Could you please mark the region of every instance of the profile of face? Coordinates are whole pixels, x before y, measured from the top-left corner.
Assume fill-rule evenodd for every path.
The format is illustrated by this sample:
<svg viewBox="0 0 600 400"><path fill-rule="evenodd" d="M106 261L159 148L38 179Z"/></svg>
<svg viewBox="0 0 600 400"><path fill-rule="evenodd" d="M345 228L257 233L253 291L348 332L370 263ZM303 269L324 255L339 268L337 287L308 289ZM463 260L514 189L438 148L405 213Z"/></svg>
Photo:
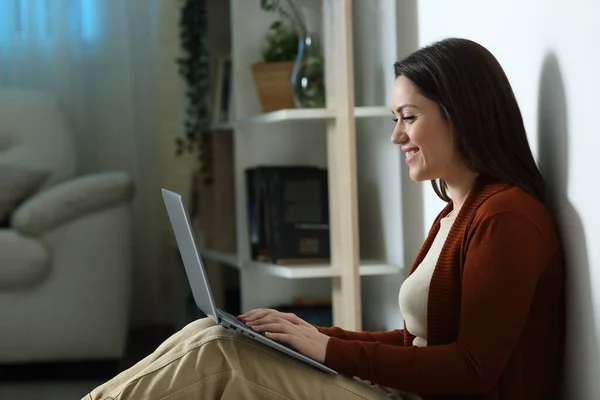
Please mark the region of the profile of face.
<svg viewBox="0 0 600 400"><path fill-rule="evenodd" d="M455 146L450 125L444 117L438 104L421 94L416 86L406 77L400 76L395 81L392 92L392 111L394 115L395 126L391 138L392 143L400 145L405 156L405 161L408 165L410 178L415 181L422 181L438 179L448 180L450 174L457 172L461 169L461 161Z"/></svg>

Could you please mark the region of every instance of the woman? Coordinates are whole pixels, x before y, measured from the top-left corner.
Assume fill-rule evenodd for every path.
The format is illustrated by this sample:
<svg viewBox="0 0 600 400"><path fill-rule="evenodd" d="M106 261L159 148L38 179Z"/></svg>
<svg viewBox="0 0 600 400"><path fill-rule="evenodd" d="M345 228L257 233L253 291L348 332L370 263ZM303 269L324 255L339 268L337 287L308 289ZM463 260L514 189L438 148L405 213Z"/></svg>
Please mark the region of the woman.
<svg viewBox="0 0 600 400"><path fill-rule="evenodd" d="M517 400L553 399L558 396L564 324L563 293L563 258L552 219L544 205L544 182L530 151L520 111L506 76L495 58L482 46L464 39L446 39L421 49L396 64L392 101L395 125L391 140L404 151L411 178L416 181L431 180L436 194L448 203L437 217L406 281L399 290L399 304L406 323L404 329L387 332L349 332L338 328L318 329L293 315L270 310L253 310L239 317L248 325L339 371L342 375L333 377L237 336L205 319L192 324L162 344L151 356L91 393L89 399L227 398L370 399L389 398Z"/></svg>

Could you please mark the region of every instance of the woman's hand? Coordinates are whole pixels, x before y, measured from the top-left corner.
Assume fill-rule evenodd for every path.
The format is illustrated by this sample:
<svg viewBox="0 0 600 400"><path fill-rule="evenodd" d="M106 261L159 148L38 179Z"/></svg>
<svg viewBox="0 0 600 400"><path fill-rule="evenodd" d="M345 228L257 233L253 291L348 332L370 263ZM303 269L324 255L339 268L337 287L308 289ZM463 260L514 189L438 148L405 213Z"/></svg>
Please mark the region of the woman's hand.
<svg viewBox="0 0 600 400"><path fill-rule="evenodd" d="M291 313L283 313L276 310L268 309L256 309L239 316L239 319L250 327L258 332L264 332L267 337L276 341L288 344L301 353L319 362L323 363L325 359L327 345L330 337L319 332L317 328Z"/></svg>
<svg viewBox="0 0 600 400"><path fill-rule="evenodd" d="M316 330L312 325L303 320L292 313L284 313L273 309L269 309L259 308L260 309L255 309L248 312L237 317L243 322L250 326L254 325L252 324L259 325L266 323L264 322L272 321L278 318L283 319L290 322L295 325L299 325L303 326L310 327Z"/></svg>

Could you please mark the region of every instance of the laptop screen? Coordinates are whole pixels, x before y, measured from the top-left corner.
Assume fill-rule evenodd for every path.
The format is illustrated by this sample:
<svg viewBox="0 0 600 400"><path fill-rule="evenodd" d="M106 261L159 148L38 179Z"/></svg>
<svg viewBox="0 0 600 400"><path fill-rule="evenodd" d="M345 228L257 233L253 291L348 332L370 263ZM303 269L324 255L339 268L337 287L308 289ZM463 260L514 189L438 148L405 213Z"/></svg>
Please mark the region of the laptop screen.
<svg viewBox="0 0 600 400"><path fill-rule="evenodd" d="M202 262L187 213L180 195L166 189L162 189L163 198L169 217L175 236L191 289L196 305L208 316L218 323L217 311L214 300Z"/></svg>

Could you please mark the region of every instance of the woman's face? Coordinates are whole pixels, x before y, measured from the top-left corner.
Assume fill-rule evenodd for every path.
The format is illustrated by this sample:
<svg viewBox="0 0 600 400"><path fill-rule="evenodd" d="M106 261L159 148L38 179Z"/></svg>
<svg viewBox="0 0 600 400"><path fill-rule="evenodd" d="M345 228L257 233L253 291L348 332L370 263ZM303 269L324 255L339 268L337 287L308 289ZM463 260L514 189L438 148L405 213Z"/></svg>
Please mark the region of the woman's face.
<svg viewBox="0 0 600 400"><path fill-rule="evenodd" d="M444 118L438 105L419 93L416 87L408 78L402 76L396 79L392 92L392 110L396 124L390 140L395 144L401 145L409 171L410 178L415 181L422 181L440 178L447 180L447 176L452 173L461 162L455 147L450 126Z"/></svg>

